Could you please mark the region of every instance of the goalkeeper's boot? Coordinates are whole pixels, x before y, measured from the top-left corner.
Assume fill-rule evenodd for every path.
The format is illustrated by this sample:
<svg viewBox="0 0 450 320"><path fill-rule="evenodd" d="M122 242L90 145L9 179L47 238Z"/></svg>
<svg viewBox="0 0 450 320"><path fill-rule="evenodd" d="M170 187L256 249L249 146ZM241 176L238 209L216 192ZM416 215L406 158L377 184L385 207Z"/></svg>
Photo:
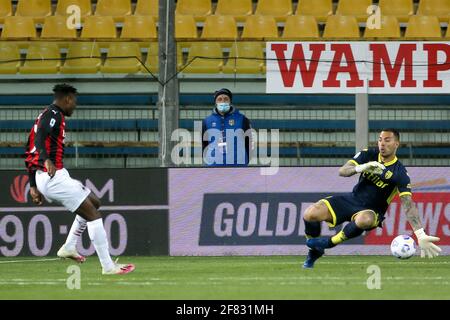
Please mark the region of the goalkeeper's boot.
<svg viewBox="0 0 450 320"><path fill-rule="evenodd" d="M308 269L310 269L314 267L314 264L318 258L319 259L324 253L324 250L322 250L310 249L308 253L307 257L303 265L303 268Z"/></svg>
<svg viewBox="0 0 450 320"><path fill-rule="evenodd" d="M306 243L309 248L312 249L319 251L323 251L326 249L327 249L331 248L335 246L332 242L331 239L331 237L320 237L318 238L308 239Z"/></svg>
<svg viewBox="0 0 450 320"><path fill-rule="evenodd" d="M116 260L116 263L114 263L114 267L112 269L108 270L103 269L102 272L103 275L121 275L130 273L134 271L135 269L135 265L133 264L118 264Z"/></svg>
<svg viewBox="0 0 450 320"><path fill-rule="evenodd" d="M71 250L66 249L65 245L64 245L58 250L57 255L59 257L65 259L71 259L79 263L82 263L86 261L86 258L78 253L75 249Z"/></svg>

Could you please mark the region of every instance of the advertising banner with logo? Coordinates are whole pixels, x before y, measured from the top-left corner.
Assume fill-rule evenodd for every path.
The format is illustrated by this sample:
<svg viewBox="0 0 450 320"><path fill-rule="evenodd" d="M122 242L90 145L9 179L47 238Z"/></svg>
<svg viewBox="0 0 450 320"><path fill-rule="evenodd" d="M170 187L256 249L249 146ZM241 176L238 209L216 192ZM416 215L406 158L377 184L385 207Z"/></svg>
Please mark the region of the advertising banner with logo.
<svg viewBox="0 0 450 320"><path fill-rule="evenodd" d="M308 251L305 245L303 214L308 206L324 197L350 192L357 182L358 176L347 178L339 177L337 167L282 167L275 176L260 175L260 168L195 168L185 169L179 168L169 169L170 243L170 255L267 255L304 254ZM450 167L410 167L408 171L412 181L413 199L416 203L426 232L441 237L440 245L445 254L450 254ZM379 228L330 250L330 254L390 254L389 245L392 239L399 234L413 234L401 207L398 195L389 206L383 228ZM342 228L331 229L323 222L321 235L332 235Z"/></svg>
<svg viewBox="0 0 450 320"><path fill-rule="evenodd" d="M105 228L110 240L111 254L115 256L122 255L168 255L168 210L167 187L167 169L115 169L93 170L70 170L71 177L79 180L97 196L102 201L101 211L104 221ZM74 215L61 206L44 202L43 206L35 206L30 200L28 177L24 171L0 171L0 256L40 256L55 255L60 246L64 243L73 221ZM85 230L83 239L78 248L81 254L90 255L95 251Z"/></svg>
<svg viewBox="0 0 450 320"><path fill-rule="evenodd" d="M347 93L392 94L415 94L448 93L450 89L450 42L371 42L267 42L266 47L267 56L266 93L282 93L286 94L307 93Z"/></svg>

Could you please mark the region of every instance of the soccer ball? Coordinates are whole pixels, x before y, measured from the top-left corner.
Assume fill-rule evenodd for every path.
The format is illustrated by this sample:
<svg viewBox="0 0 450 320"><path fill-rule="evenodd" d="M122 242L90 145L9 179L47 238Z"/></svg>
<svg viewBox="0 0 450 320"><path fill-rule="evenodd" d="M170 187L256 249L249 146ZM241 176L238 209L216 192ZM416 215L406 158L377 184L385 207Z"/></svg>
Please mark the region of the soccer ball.
<svg viewBox="0 0 450 320"><path fill-rule="evenodd" d="M416 251L416 247L415 242L413 238L407 235L400 235L393 239L391 243L391 251L392 255L400 259L408 259L414 255Z"/></svg>

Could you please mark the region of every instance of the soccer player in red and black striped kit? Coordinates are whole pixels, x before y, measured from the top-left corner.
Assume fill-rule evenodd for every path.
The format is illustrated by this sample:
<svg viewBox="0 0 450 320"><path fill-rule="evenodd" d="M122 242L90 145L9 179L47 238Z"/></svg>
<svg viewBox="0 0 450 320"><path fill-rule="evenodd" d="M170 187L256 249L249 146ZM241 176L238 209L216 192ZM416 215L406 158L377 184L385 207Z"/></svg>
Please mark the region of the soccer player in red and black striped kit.
<svg viewBox="0 0 450 320"><path fill-rule="evenodd" d="M100 204L99 199L79 181L72 179L63 164L65 132L65 117L71 117L77 105L77 90L69 84L58 84L53 88L54 96L54 102L41 113L35 121L28 138L25 162L29 173L30 189L30 194L34 203L41 205L44 197L47 201L60 203L71 212L76 213L76 217L65 243L56 254L62 258L69 258L83 263L86 259L77 252L76 245L82 233L87 227L90 238L95 248L101 264L103 274L125 274L133 271L136 267L131 264L118 264L112 261L109 252L109 246L101 215L98 211Z"/></svg>

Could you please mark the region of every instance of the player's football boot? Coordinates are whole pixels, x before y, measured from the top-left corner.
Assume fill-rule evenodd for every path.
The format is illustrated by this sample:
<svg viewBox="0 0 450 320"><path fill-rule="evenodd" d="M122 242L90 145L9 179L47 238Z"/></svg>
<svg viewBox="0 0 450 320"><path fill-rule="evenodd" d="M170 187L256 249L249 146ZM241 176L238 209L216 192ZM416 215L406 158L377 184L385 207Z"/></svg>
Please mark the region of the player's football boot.
<svg viewBox="0 0 450 320"><path fill-rule="evenodd" d="M331 248L335 246L331 241L331 237L320 237L316 238L308 239L306 243L307 245L310 249L314 249L319 251L323 251L326 249Z"/></svg>
<svg viewBox="0 0 450 320"><path fill-rule="evenodd" d="M135 269L135 265L133 264L121 264L115 263L114 267L110 270L107 271L103 269L102 272L103 275L121 275L130 273L134 271Z"/></svg>
<svg viewBox="0 0 450 320"><path fill-rule="evenodd" d="M76 250L67 250L64 244L58 251L57 254L58 257L66 259L71 259L77 262L82 263L86 261L86 258L78 253Z"/></svg>
<svg viewBox="0 0 450 320"><path fill-rule="evenodd" d="M308 253L307 257L303 265L303 268L308 269L313 268L316 261L318 259L324 254L324 250L322 250L310 249Z"/></svg>

